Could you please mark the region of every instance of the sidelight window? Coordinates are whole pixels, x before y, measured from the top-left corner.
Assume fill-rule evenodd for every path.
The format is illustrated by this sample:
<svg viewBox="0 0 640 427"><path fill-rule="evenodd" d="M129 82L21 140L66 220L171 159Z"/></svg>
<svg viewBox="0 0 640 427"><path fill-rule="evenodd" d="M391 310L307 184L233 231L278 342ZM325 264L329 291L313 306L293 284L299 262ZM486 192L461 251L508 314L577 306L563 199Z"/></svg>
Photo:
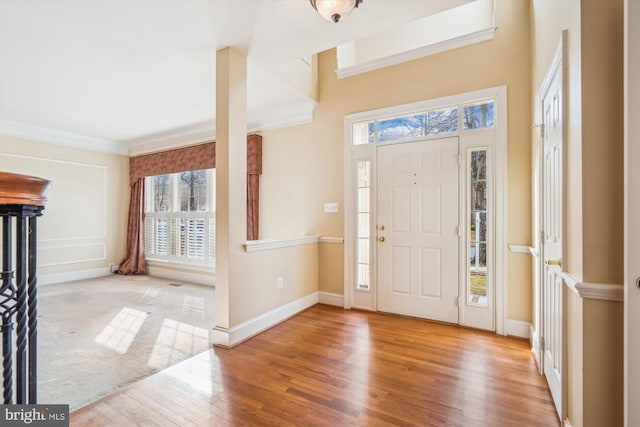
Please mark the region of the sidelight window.
<svg viewBox="0 0 640 427"><path fill-rule="evenodd" d="M487 262L489 226L488 220L490 212L488 210L489 203L487 165L487 149L473 149L469 151L468 211L468 231L467 298L468 303L482 305L487 305L487 282L489 278L489 272L487 268Z"/></svg>
<svg viewBox="0 0 640 427"><path fill-rule="evenodd" d="M370 229L371 225L371 161L367 160L357 162L357 231L357 284L356 288L360 290L371 290L370 278L371 252L371 233Z"/></svg>

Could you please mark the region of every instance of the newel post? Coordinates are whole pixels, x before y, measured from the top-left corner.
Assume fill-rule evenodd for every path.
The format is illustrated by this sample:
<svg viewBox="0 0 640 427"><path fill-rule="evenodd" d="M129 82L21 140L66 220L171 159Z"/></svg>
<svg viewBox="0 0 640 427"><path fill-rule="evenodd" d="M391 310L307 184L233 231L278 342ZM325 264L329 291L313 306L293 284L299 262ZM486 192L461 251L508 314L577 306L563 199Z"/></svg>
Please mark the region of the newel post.
<svg viewBox="0 0 640 427"><path fill-rule="evenodd" d="M36 276L37 258L37 217L42 215L51 182L41 178L4 172L0 172L0 218L2 218L2 230L0 300L0 309L2 341L2 387L4 404L37 404L37 280Z"/></svg>

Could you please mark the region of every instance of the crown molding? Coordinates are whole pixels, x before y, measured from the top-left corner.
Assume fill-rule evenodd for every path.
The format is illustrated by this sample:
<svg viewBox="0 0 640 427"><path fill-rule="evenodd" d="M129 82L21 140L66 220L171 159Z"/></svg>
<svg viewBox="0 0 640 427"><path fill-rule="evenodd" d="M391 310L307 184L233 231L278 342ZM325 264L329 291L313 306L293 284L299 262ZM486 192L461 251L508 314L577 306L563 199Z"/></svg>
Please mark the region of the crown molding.
<svg viewBox="0 0 640 427"><path fill-rule="evenodd" d="M0 134L15 137L59 145L82 149L117 154L128 154L127 147L121 142L106 140L57 130L53 129L40 127L24 123L6 120L0 120Z"/></svg>
<svg viewBox="0 0 640 427"><path fill-rule="evenodd" d="M128 153L130 156L134 156L172 149L214 140L216 132L214 119L213 121L200 123L190 126L159 133L136 139L127 141Z"/></svg>
<svg viewBox="0 0 640 427"><path fill-rule="evenodd" d="M0 134L87 150L134 156L172 149L214 140L216 136L215 119L203 122L197 124L126 141L121 142L105 140L6 120L0 120ZM248 128L247 133L254 133L263 130L273 129L309 123L313 120L313 112L317 102L309 101L292 107L276 108L266 108L249 112Z"/></svg>
<svg viewBox="0 0 640 427"><path fill-rule="evenodd" d="M215 119L194 125L128 141L126 143L129 149L127 154L134 156L172 149L214 140L216 137ZM309 123L313 120L313 112L317 103L311 101L292 107L286 107L278 109L268 108L252 111L248 113L249 118L247 126L247 133L255 133L260 131Z"/></svg>
<svg viewBox="0 0 640 427"><path fill-rule="evenodd" d="M422 47L379 58L359 64L336 69L337 78L340 79L387 67L395 65L428 56L493 39L497 27L491 27L486 29Z"/></svg>

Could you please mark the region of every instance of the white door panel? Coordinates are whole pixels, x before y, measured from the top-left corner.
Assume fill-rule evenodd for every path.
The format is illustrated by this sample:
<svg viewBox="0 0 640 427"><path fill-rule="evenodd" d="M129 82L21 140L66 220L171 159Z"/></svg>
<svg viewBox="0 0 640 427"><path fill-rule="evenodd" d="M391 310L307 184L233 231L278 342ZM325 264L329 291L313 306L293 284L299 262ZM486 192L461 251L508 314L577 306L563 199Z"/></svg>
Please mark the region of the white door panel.
<svg viewBox="0 0 640 427"><path fill-rule="evenodd" d="M458 238L457 234L458 218L458 137L383 146L378 147L378 287L378 310L454 323L458 323Z"/></svg>
<svg viewBox="0 0 640 427"><path fill-rule="evenodd" d="M559 417L563 418L563 312L564 314L562 267L562 202L563 198L562 183L563 146L562 99L562 66L552 67L549 83L541 97L543 160L543 206L542 225L543 235L542 250L544 263L542 278L542 306L543 368Z"/></svg>

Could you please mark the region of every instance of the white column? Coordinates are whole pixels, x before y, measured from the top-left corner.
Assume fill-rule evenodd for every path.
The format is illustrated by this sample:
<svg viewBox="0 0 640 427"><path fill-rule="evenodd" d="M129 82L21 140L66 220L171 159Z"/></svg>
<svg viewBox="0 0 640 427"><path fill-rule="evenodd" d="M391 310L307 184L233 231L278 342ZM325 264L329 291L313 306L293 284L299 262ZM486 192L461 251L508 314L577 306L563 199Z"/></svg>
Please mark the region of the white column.
<svg viewBox="0 0 640 427"><path fill-rule="evenodd" d="M231 316L235 273L241 263L242 245L246 239L246 156L247 112L246 89L247 63L246 55L231 46L216 52L216 278L215 313L215 326L212 336L213 344L223 346L230 346L229 333L232 326Z"/></svg>

